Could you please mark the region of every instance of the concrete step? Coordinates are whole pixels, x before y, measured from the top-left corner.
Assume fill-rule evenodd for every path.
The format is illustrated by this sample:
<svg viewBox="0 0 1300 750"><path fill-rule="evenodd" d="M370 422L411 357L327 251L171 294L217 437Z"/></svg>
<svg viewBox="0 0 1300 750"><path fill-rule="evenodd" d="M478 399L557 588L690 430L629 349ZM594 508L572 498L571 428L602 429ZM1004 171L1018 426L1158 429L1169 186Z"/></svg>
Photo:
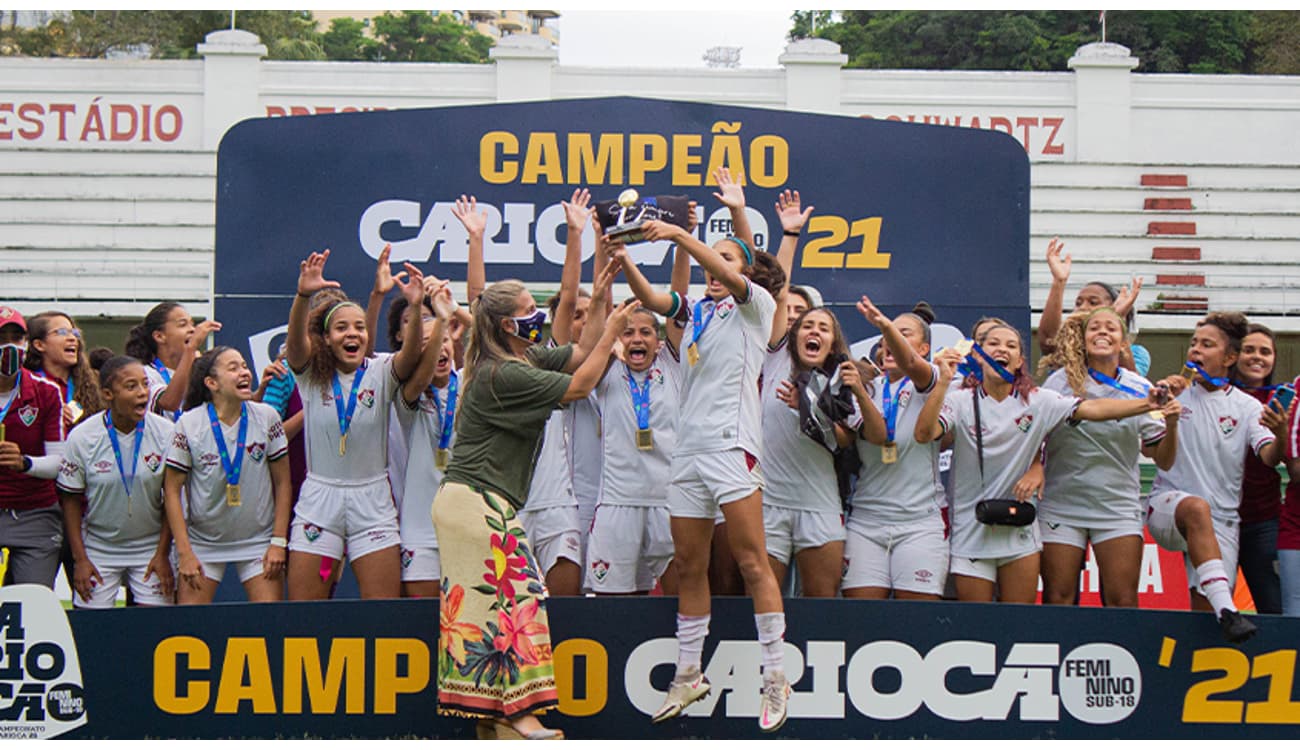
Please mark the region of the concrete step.
<svg viewBox="0 0 1300 750"><path fill-rule="evenodd" d="M0 222L8 221L37 222L56 224L71 222L115 224L125 223L197 225L214 223L215 205L209 200L168 200L104 199L94 200L75 198L48 199L32 198L18 200L0 198Z"/></svg>
<svg viewBox="0 0 1300 750"><path fill-rule="evenodd" d="M1300 238L1280 239L1256 239L1188 237L1103 236L1060 235L1065 245L1065 252L1072 256L1076 265L1083 260L1119 264L1152 262L1155 247L1200 248L1201 263L1250 265L1261 264L1294 264L1300 268ZM1030 258L1033 263L1045 263L1046 248L1053 235L1033 234L1030 240Z"/></svg>
<svg viewBox="0 0 1300 750"><path fill-rule="evenodd" d="M216 177L216 154L211 152L175 151L107 151L40 149L22 149L18 150L6 150L0 164L0 175L36 174L53 175L150 175L166 177L181 175Z"/></svg>
<svg viewBox="0 0 1300 750"><path fill-rule="evenodd" d="M1031 183L1035 188L1051 186L1110 187L1140 187L1142 175L1182 175L1187 177L1187 189L1206 190L1233 188L1280 188L1300 190L1300 167L1284 165L1246 165L1232 166L1176 165L1083 164L1063 162L1035 162L1031 168ZM1146 189L1154 192L1175 191L1184 188L1151 186Z"/></svg>
<svg viewBox="0 0 1300 750"><path fill-rule="evenodd" d="M207 175L178 176L136 175L21 175L0 173L0 198L22 198L48 196L56 198L95 199L181 199L215 201L215 178Z"/></svg>
<svg viewBox="0 0 1300 750"><path fill-rule="evenodd" d="M1202 212L1219 213L1300 213L1300 189L1233 189L1193 190L1159 193L1140 187L1102 187L1096 188L1045 186L1034 185L1031 194L1031 210L1036 213L1043 211L1101 210L1129 211L1144 209L1145 200L1152 199L1184 198L1190 201L1192 208L1191 212L1177 211L1178 216L1184 213L1198 214Z"/></svg>
<svg viewBox="0 0 1300 750"><path fill-rule="evenodd" d="M1062 235L1086 236L1090 235L1214 237L1250 239L1263 238L1300 238L1300 203L1289 213L1213 213L1205 211L1187 212L1157 212L1138 209L1129 211L1079 209L1052 211L1032 211L1030 218L1030 234L1051 236Z"/></svg>
<svg viewBox="0 0 1300 750"><path fill-rule="evenodd" d="M0 249L14 249L47 247L111 253L116 248L212 250L214 242L214 229L212 224L185 225L167 224L151 224L41 223L10 221L0 221Z"/></svg>

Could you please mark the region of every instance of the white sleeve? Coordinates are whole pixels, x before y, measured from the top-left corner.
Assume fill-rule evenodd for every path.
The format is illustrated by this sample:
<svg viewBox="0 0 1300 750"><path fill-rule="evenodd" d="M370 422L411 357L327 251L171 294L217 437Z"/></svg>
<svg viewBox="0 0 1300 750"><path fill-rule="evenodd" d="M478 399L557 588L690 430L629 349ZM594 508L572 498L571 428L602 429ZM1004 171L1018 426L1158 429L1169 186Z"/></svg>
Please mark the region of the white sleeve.
<svg viewBox="0 0 1300 750"><path fill-rule="evenodd" d="M65 442L44 442L45 456L28 456L32 464L26 475L42 479L54 479L58 476L65 448Z"/></svg>
<svg viewBox="0 0 1300 750"><path fill-rule="evenodd" d="M737 301L739 312L751 326L769 328L776 310L776 303L771 294L764 288L746 279L749 290L747 299L743 302Z"/></svg>

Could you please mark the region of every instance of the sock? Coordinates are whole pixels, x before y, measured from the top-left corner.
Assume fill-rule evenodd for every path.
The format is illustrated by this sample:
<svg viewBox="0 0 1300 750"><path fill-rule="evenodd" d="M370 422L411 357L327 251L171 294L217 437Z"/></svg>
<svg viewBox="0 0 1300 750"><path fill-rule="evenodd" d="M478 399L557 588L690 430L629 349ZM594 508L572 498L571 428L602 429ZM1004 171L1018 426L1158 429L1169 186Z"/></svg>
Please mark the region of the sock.
<svg viewBox="0 0 1300 750"><path fill-rule="evenodd" d="M1200 586L1204 596L1208 599L1216 614L1225 609L1237 611L1229 588L1227 575L1221 559L1212 559L1197 567L1195 571L1200 582Z"/></svg>
<svg viewBox="0 0 1300 750"><path fill-rule="evenodd" d="M678 645L677 671L679 674L690 671L701 671L702 653L710 622L710 615L696 616L687 616L679 613L676 618L677 624L676 634Z"/></svg>
<svg viewBox="0 0 1300 750"><path fill-rule="evenodd" d="M768 613L755 613L755 619L759 642L762 650L762 659L764 674L773 671L783 672L783 666L785 619L783 612L772 612Z"/></svg>

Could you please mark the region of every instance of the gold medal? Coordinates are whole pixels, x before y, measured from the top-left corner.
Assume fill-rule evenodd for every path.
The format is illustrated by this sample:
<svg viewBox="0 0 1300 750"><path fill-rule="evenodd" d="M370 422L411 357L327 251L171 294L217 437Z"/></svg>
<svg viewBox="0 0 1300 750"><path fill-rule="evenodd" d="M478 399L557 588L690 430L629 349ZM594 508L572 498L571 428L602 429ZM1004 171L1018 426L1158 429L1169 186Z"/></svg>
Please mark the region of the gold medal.
<svg viewBox="0 0 1300 750"><path fill-rule="evenodd" d="M638 449L644 451L650 451L654 449L652 431L649 427L645 429L638 429L636 440Z"/></svg>
<svg viewBox="0 0 1300 750"><path fill-rule="evenodd" d="M450 452L448 449L438 448L435 453L435 465L438 470L446 470L449 464L449 458Z"/></svg>
<svg viewBox="0 0 1300 750"><path fill-rule="evenodd" d="M339 456L344 456L346 452L347 435L345 432L341 437L339 445Z"/></svg>
<svg viewBox="0 0 1300 750"><path fill-rule="evenodd" d="M5 442L5 425L2 423L0 423L0 442Z"/></svg>
<svg viewBox="0 0 1300 750"><path fill-rule="evenodd" d="M881 461L885 464L892 464L896 462L898 458L898 453L897 444L893 441L889 441L881 446Z"/></svg>
<svg viewBox="0 0 1300 750"><path fill-rule="evenodd" d="M967 339L959 342L952 348L964 357L969 356L973 348L974 341Z"/></svg>
<svg viewBox="0 0 1300 750"><path fill-rule="evenodd" d="M72 421L75 422L79 420L84 413L84 409L76 400L68 402L69 411Z"/></svg>
<svg viewBox="0 0 1300 750"><path fill-rule="evenodd" d="M240 489L238 485L228 483L226 487L226 499L228 507L239 507L241 504L241 500Z"/></svg>
<svg viewBox="0 0 1300 750"><path fill-rule="evenodd" d="M1180 372L1180 376L1187 380L1190 385L1191 381L1192 383L1195 376L1195 371L1191 368L1185 365Z"/></svg>
<svg viewBox="0 0 1300 750"><path fill-rule="evenodd" d="M687 347L687 359L689 366L694 366L698 363L699 355L697 344L693 342Z"/></svg>

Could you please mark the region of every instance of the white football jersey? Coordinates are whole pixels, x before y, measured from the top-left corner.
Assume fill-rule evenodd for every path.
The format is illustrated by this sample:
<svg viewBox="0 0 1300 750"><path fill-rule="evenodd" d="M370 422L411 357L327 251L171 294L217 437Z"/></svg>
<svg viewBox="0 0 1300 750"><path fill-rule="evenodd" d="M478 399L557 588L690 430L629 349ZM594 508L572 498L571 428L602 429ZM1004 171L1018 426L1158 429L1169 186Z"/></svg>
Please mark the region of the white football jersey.
<svg viewBox="0 0 1300 750"><path fill-rule="evenodd" d="M170 421L177 421L182 412L178 410L174 411L164 411L158 405L158 399L167 388L174 374L174 370L164 366L161 372L153 363L146 363L144 369L149 390L148 410L166 417Z"/></svg>
<svg viewBox="0 0 1300 750"><path fill-rule="evenodd" d="M309 371L296 374L304 408L304 429L308 471L319 478L357 481L387 476L387 464L389 408L397 394L399 384L393 371L391 354L382 354L368 359L366 370L338 375L342 397L342 406L346 408L355 377L361 377L355 408L347 435L345 455L340 455L341 431L331 379L320 381L313 379Z"/></svg>
<svg viewBox="0 0 1300 750"><path fill-rule="evenodd" d="M599 493L602 474L601 457L601 446L603 422L597 396L594 391L586 398L573 402L567 407L570 456L569 462L572 467L572 481L574 496L580 506L594 509Z"/></svg>
<svg viewBox="0 0 1300 750"><path fill-rule="evenodd" d="M609 367L595 392L599 399L604 422L599 457L603 463L599 504L604 505L667 507L667 487L671 479L670 462L676 440L683 364L669 350L668 345L661 345L649 370L634 374L624 363L616 361ZM640 450L637 441L638 425L629 379L630 375L640 388L649 380L649 426L653 450Z"/></svg>
<svg viewBox="0 0 1300 750"><path fill-rule="evenodd" d="M537 456L533 475L524 509L529 511L550 507L562 507L576 504L572 482L572 471L569 462L569 436L567 432L567 407L553 410L546 424L541 448Z"/></svg>
<svg viewBox="0 0 1300 750"><path fill-rule="evenodd" d="M401 476L393 477L394 494L398 502L399 531L403 547L434 548L438 546L432 518L432 504L444 477L436 462L436 454L443 432L447 411L450 379L446 387L425 390L421 395L416 410L398 409L397 414L404 438L405 456L402 464L404 471ZM455 442L454 428L447 447L449 451ZM464 383L459 372L455 372L458 388Z"/></svg>
<svg viewBox="0 0 1300 750"><path fill-rule="evenodd" d="M857 448L862 465L851 503L854 520L882 524L903 524L921 519L943 508L944 492L939 470L940 440L921 445L914 440L915 426L929 391L920 392L909 378L900 388L898 383L890 384L891 396L898 403L895 424L896 463L886 464L882 462L882 446L858 439ZM883 399L886 376L882 374L874 379L872 400L878 410L884 415ZM932 365L931 390L940 375L937 366Z"/></svg>

